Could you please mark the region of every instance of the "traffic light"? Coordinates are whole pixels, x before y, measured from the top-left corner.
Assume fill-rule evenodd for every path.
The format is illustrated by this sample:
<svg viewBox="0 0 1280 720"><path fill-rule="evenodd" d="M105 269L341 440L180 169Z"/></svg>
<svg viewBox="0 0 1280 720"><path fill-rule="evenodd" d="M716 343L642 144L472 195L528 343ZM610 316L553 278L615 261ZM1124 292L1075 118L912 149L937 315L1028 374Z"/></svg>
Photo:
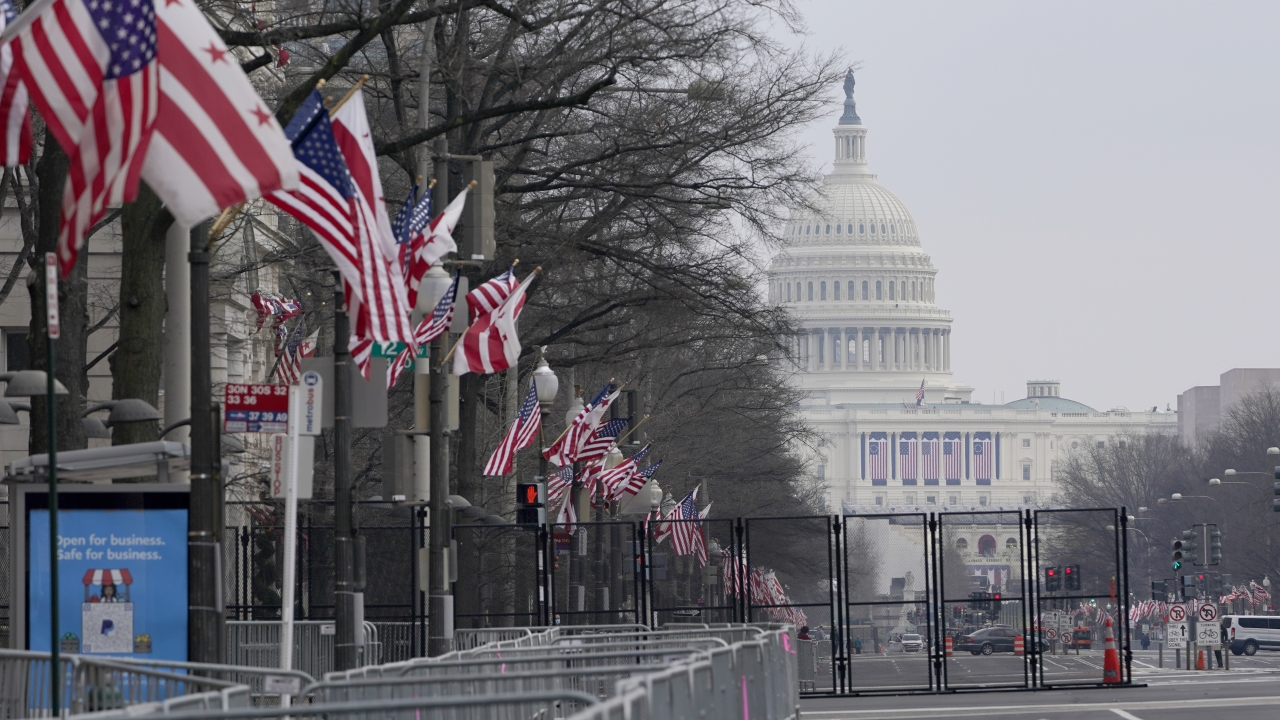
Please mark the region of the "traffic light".
<svg viewBox="0 0 1280 720"><path fill-rule="evenodd" d="M1273 511L1280 512L1280 499L1273 499ZM1275 495L1280 496L1280 482L1273 483L1273 490ZM1276 466L1274 469L1274 477L1278 480L1280 480L1280 466Z"/></svg>
<svg viewBox="0 0 1280 720"><path fill-rule="evenodd" d="M1219 596L1229 594L1233 587L1233 578L1231 574L1220 574L1219 579L1220 589Z"/></svg>
<svg viewBox="0 0 1280 720"><path fill-rule="evenodd" d="M546 487L541 477L536 477L533 482L516 483L517 505L517 524L528 525L545 525L546 518L545 513Z"/></svg>
<svg viewBox="0 0 1280 720"><path fill-rule="evenodd" d="M1059 590L1061 586L1061 579L1058 568L1050 566L1045 568L1045 591L1050 592L1055 592Z"/></svg>
<svg viewBox="0 0 1280 720"><path fill-rule="evenodd" d="M1155 601L1167 601L1167 582L1163 580L1151 582L1152 600Z"/></svg>
<svg viewBox="0 0 1280 720"><path fill-rule="evenodd" d="M1220 563L1222 558L1222 549L1221 532L1216 526L1212 526L1208 529L1209 555L1209 565L1216 565Z"/></svg>
<svg viewBox="0 0 1280 720"><path fill-rule="evenodd" d="M1002 602L1000 593L995 593L991 595L991 610L997 615L1000 613Z"/></svg>
<svg viewBox="0 0 1280 720"><path fill-rule="evenodd" d="M1063 568L1063 576L1065 589L1068 591L1077 591L1081 590L1080 570L1080 565L1068 565Z"/></svg>
<svg viewBox="0 0 1280 720"><path fill-rule="evenodd" d="M1199 595L1196 586L1196 576L1189 574L1180 577L1181 584L1180 589L1180 594L1182 599L1194 599Z"/></svg>
<svg viewBox="0 0 1280 720"><path fill-rule="evenodd" d="M1181 534L1181 539L1175 539L1172 543L1172 550L1173 570L1178 571L1190 561L1194 559L1194 552L1198 545L1196 541L1198 534L1193 531L1183 531Z"/></svg>

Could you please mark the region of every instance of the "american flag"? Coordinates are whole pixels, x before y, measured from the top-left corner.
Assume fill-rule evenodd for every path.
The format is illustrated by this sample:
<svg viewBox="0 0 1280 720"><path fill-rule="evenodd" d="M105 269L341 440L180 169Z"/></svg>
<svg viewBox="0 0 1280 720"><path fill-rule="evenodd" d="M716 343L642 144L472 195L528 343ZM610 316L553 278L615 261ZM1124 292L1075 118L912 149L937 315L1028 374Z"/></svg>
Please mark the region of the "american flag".
<svg viewBox="0 0 1280 720"><path fill-rule="evenodd" d="M0 147L0 153L5 167L15 167L24 164L28 161L32 144L28 94L25 84L13 67L14 63L13 46L7 43L0 46L0 124L3 128L3 143ZM0 30L16 19L17 15L12 0L0 0Z"/></svg>
<svg viewBox="0 0 1280 720"><path fill-rule="evenodd" d="M504 476L513 472L515 452L530 446L536 439L541 423L537 393L536 381L531 380L529 390L516 417L485 466L483 474L487 476Z"/></svg>
<svg viewBox="0 0 1280 720"><path fill-rule="evenodd" d="M920 447L922 478L925 485L937 485L939 478L940 449L938 434L934 432L925 432L922 436Z"/></svg>
<svg viewBox="0 0 1280 720"><path fill-rule="evenodd" d="M696 498L699 488L695 487L671 512L668 519L679 522L670 523L673 549L677 556L696 554L704 566L707 560L705 542L702 533L701 515L697 509Z"/></svg>
<svg viewBox="0 0 1280 720"><path fill-rule="evenodd" d="M573 470L572 466L567 466L551 473L547 478L547 484L548 502L550 503L558 499L563 496L572 484L573 476Z"/></svg>
<svg viewBox="0 0 1280 720"><path fill-rule="evenodd" d="M277 326L303 313L302 305L298 301L278 296L256 289L250 296L251 303L254 307L257 315L257 323L254 333L260 330L269 317Z"/></svg>
<svg viewBox="0 0 1280 720"><path fill-rule="evenodd" d="M564 468L577 460L580 447L598 426L605 412L619 393L616 391L610 394L611 383L606 383L598 395L589 403L585 404L568 428L552 446L544 451L544 458L556 465Z"/></svg>
<svg viewBox="0 0 1280 720"><path fill-rule="evenodd" d="M946 484L959 484L963 465L963 449L960 433L956 432L946 432L943 437L943 461Z"/></svg>
<svg viewBox="0 0 1280 720"><path fill-rule="evenodd" d="M899 446L901 477L904 485L914 485L918 478L918 444L915 432L902 432L899 439Z"/></svg>
<svg viewBox="0 0 1280 720"><path fill-rule="evenodd" d="M133 200L159 108L156 17L153 3L136 0L114 3L107 0L55 0L35 5L27 12L37 14L15 40L17 73L25 82L50 131L71 158L63 193L57 251L62 277L69 275L89 229L104 215L108 207Z"/></svg>
<svg viewBox="0 0 1280 720"><path fill-rule="evenodd" d="M278 377L281 382L292 385L300 382L301 372L301 363L302 359L314 357L317 345L318 331L305 340L296 340L290 343L280 361ZM300 335L302 325L300 321L296 335Z"/></svg>
<svg viewBox="0 0 1280 720"><path fill-rule="evenodd" d="M584 462L589 462L598 458L603 458L613 446L616 439L628 425L630 418L616 418L602 424L593 431L578 453L577 461Z"/></svg>
<svg viewBox="0 0 1280 720"><path fill-rule="evenodd" d="M993 458L994 454L992 437L990 432L976 432L973 438L973 460L975 480L979 482L988 482L992 479Z"/></svg>
<svg viewBox="0 0 1280 720"><path fill-rule="evenodd" d="M474 323L478 317L492 312L504 303L516 288L518 283L514 275L514 265L504 273L487 281L466 295L470 322Z"/></svg>
<svg viewBox="0 0 1280 720"><path fill-rule="evenodd" d="M415 202L420 187L415 183L392 225L393 232L400 247L400 261L407 285L408 299L410 307L416 307L420 284L427 271L434 262L428 262L420 250L425 243L423 231L429 224L432 211L432 196L429 190L423 193L422 197Z"/></svg>
<svg viewBox="0 0 1280 720"><path fill-rule="evenodd" d="M603 471L599 477L599 481L605 489L609 497L616 500L621 500L624 493L634 496L648 479L641 477L635 490L630 490L633 478L640 475L639 464L648 453L651 448L650 444L646 446L613 468Z"/></svg>
<svg viewBox="0 0 1280 720"><path fill-rule="evenodd" d="M923 378L921 384L915 396L915 401L917 406L923 404L925 396L924 389L925 385L925 381Z"/></svg>
<svg viewBox="0 0 1280 720"><path fill-rule="evenodd" d="M883 432L873 432L870 437L868 447L870 477L874 481L884 482L888 479L889 451L887 434Z"/></svg>
<svg viewBox="0 0 1280 720"><path fill-rule="evenodd" d="M463 335L454 356L454 374L460 376L470 372L485 374L500 372L514 365L518 360L522 348L515 324L524 305L526 290L536 276L537 272L531 272L499 306L476 320Z"/></svg>
<svg viewBox="0 0 1280 720"><path fill-rule="evenodd" d="M300 180L297 189L279 191L269 194L266 199L294 217L311 229L337 267L343 279L349 311L357 304L352 302L362 286L360 248L358 243L354 210L355 186L344 158L335 140L329 116L320 93L313 90L303 102L285 129L285 134L292 144Z"/></svg>
<svg viewBox="0 0 1280 720"><path fill-rule="evenodd" d="M660 459L658 461L634 474L619 488L618 493L619 499L624 494L632 496L637 495L653 476L661 465L664 460Z"/></svg>
<svg viewBox="0 0 1280 720"><path fill-rule="evenodd" d="M410 308L407 297L407 287L400 269L397 245L387 216L376 156L361 90L357 88L345 104L334 113L332 123L334 138L345 160L357 191L354 199L361 282L353 343L365 338L377 342L404 342L416 351L412 328L409 323ZM368 363L353 354L363 376L368 377Z"/></svg>
<svg viewBox="0 0 1280 720"><path fill-rule="evenodd" d="M456 305L456 298L460 274L457 270L451 285L437 303L431 314L422 318L415 330L414 340L419 347L425 347L448 330L451 325ZM394 358L388 374L388 389L394 386L404 369L408 367L413 358L413 350L407 346Z"/></svg>

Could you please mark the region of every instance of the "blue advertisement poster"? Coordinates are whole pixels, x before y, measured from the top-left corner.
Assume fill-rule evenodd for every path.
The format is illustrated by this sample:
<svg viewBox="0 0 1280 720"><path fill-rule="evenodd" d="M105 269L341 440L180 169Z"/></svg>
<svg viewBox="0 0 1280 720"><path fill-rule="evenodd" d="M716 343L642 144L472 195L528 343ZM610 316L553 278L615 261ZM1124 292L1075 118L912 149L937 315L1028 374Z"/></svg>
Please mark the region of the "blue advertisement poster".
<svg viewBox="0 0 1280 720"><path fill-rule="evenodd" d="M59 510L59 626L62 652L162 660L187 661L187 510L183 508L150 508L72 508ZM46 508L31 508L28 515L28 648L37 651L50 651L49 512Z"/></svg>

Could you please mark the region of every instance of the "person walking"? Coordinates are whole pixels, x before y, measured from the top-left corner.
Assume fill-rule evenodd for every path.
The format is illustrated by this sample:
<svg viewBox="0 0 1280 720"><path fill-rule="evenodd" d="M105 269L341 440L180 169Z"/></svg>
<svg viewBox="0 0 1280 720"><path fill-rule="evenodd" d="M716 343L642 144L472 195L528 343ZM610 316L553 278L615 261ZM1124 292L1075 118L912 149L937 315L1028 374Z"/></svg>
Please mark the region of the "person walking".
<svg viewBox="0 0 1280 720"><path fill-rule="evenodd" d="M863 641L860 636L856 636L853 643L855 654L861 654L863 646Z"/></svg>

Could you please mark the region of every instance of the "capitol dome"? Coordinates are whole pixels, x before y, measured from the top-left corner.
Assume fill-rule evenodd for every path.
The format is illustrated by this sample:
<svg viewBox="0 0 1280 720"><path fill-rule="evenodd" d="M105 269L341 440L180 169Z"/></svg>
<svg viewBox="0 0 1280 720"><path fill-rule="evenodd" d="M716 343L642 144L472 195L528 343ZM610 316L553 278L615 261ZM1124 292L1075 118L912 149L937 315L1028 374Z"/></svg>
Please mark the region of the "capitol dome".
<svg viewBox="0 0 1280 720"><path fill-rule="evenodd" d="M967 402L972 388L951 382L950 353L950 313L935 304L934 283L937 272L921 245L918 229L906 205L871 174L866 159L867 130L856 112L853 73L846 75L844 112L833 132L833 170L805 205L794 210L782 234L785 249L770 264L770 301L788 308L795 316L799 333L789 344L800 384L816 403L901 402L904 394L913 400L922 382L927 402Z"/></svg>

